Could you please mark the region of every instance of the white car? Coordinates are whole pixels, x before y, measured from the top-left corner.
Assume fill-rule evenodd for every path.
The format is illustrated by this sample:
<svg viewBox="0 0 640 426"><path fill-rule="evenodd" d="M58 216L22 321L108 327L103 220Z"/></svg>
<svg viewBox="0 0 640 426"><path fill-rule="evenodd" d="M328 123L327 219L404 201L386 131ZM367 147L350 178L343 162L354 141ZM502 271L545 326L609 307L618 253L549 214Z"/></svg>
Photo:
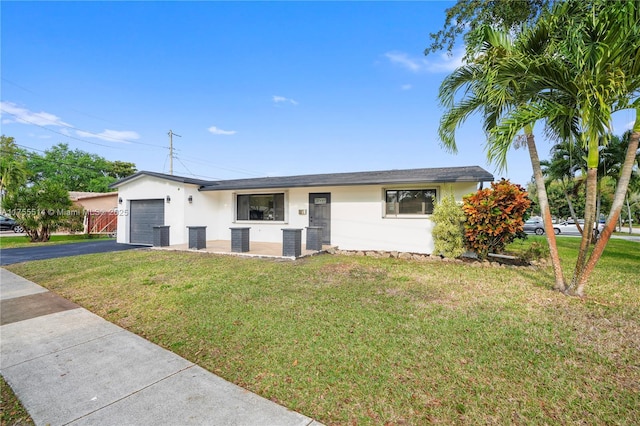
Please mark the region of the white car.
<svg viewBox="0 0 640 426"><path fill-rule="evenodd" d="M562 234L569 235L581 235L574 221L572 220L567 220L553 225L555 234L558 235ZM604 224L599 224L599 226L594 226L593 228L596 238L604 227ZM584 220L578 220L581 227L584 231Z"/></svg>

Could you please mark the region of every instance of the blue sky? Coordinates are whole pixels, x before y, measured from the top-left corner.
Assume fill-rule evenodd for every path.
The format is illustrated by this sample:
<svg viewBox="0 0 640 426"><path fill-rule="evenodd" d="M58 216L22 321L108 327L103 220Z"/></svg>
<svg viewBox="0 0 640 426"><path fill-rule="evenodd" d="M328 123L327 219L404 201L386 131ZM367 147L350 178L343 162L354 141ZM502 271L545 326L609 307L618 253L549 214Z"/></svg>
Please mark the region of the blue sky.
<svg viewBox="0 0 640 426"><path fill-rule="evenodd" d="M526 149L510 152L507 171L500 171L486 161L483 132L477 120L470 119L457 133L459 154L450 154L440 147L436 129L442 112L437 101L438 84L460 63L460 53L423 55L430 34L443 26L444 11L452 2L1 2L1 72L2 132L30 150L42 151L60 142L114 160L134 162L139 170L169 172L169 129L182 137L174 137L174 174L211 179L220 179L376 170L477 165L524 186L533 175ZM623 111L614 121L616 133L621 134L636 115ZM545 141L537 128L540 156L546 157L551 144Z"/></svg>

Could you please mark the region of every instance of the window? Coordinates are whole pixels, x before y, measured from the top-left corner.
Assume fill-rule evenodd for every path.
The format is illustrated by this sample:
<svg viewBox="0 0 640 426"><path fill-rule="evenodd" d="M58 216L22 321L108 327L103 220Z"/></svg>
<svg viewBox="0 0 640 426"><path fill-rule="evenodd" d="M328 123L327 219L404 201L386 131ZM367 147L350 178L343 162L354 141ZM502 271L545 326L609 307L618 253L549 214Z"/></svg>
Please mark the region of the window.
<svg viewBox="0 0 640 426"><path fill-rule="evenodd" d="M237 195L237 220L262 221L285 221L284 212L284 193L276 193L274 194L263 194Z"/></svg>
<svg viewBox="0 0 640 426"><path fill-rule="evenodd" d="M385 211L387 216L402 215L427 215L433 213L434 203L434 199L437 194L436 189L418 189L416 190L385 190L385 197L386 207Z"/></svg>

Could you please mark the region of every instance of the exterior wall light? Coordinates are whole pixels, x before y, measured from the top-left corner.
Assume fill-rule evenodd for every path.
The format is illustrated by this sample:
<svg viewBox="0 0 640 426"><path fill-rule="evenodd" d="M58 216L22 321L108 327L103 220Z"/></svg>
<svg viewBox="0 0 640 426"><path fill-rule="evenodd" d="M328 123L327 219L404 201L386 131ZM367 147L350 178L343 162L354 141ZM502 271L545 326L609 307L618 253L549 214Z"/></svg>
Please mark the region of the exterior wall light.
<svg viewBox="0 0 640 426"><path fill-rule="evenodd" d="M194 196L190 195L188 197L188 202L191 204L193 201L193 197Z"/></svg>
<svg viewBox="0 0 640 426"><path fill-rule="evenodd" d="M123 203L123 200L120 196L118 199L118 203L121 204Z"/></svg>
<svg viewBox="0 0 640 426"><path fill-rule="evenodd" d="M166 198L166 202L169 203L170 203L171 199L169 195L167 195Z"/></svg>

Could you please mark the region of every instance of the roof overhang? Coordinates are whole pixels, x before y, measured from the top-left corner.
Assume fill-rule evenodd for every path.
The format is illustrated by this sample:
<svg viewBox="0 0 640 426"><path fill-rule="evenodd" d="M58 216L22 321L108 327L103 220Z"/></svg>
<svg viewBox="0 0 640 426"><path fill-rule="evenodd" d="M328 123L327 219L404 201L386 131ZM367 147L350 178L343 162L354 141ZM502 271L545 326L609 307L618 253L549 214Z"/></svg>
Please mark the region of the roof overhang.
<svg viewBox="0 0 640 426"><path fill-rule="evenodd" d="M379 185L387 185L470 182L489 182L494 180L494 176L479 166L432 168L342 173L304 175L280 177L270 177L228 180L209 181L154 172L142 171L113 183L109 188L117 188L142 178L149 177L198 186L200 191L248 190L284 188L346 186Z"/></svg>

